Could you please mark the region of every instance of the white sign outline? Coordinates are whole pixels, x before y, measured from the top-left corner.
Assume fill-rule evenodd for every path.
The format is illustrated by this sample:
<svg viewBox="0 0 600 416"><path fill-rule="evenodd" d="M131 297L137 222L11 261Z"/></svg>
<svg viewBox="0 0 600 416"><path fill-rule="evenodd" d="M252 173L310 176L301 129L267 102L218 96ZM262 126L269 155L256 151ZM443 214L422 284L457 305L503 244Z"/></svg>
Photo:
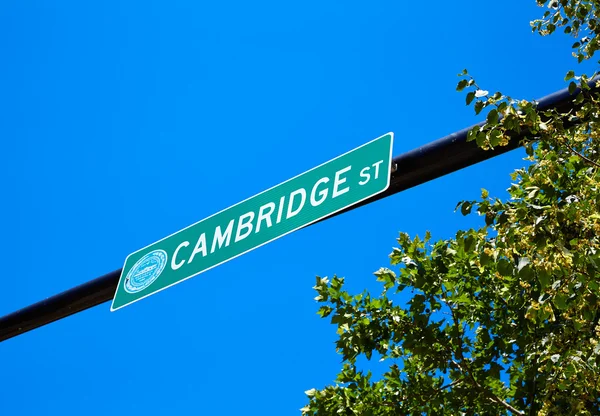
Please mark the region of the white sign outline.
<svg viewBox="0 0 600 416"><path fill-rule="evenodd" d="M113 312L171 287L182 282L205 272L222 264L234 259L260 247L325 218L385 191L389 188L391 175L387 174L387 179L386 186L380 191L318 218L308 223L302 225L263 243L227 259L220 262L201 271L141 297L115 308L113 306L118 292L124 278L124 270L128 259L133 255L148 248L153 245L183 231L209 219L227 210L280 186L305 174L319 168L387 136L390 136L390 145L388 161L388 169L391 174L392 153L394 137L394 132L388 132L360 146L353 149L293 177L289 179L241 201L203 219L131 253L125 259L115 294L111 303L110 311Z"/></svg>

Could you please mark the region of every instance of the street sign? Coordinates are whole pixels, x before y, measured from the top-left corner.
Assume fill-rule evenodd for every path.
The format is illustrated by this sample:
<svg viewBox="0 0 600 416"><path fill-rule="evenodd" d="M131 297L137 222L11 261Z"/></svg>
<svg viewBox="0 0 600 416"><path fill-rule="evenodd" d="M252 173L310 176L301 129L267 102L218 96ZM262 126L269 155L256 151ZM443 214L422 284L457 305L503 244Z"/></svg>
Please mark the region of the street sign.
<svg viewBox="0 0 600 416"><path fill-rule="evenodd" d="M213 215L131 254L126 258L111 307L112 312L190 278L312 223L386 190L389 185L392 153L393 133L388 133L336 158Z"/></svg>

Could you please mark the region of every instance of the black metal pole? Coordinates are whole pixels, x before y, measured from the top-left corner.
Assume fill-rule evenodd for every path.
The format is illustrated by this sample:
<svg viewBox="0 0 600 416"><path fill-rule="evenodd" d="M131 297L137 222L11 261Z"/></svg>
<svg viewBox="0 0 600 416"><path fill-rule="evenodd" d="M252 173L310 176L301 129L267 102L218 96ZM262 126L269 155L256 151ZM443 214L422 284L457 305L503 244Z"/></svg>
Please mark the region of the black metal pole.
<svg viewBox="0 0 600 416"><path fill-rule="evenodd" d="M475 142L466 142L467 134L474 126L464 129L401 155L392 159L397 168L392 174L389 188L384 192L327 218L327 219L394 194L507 152L520 146L520 141L525 137L526 131L514 137L508 145L485 151L479 148ZM105 275L9 314L0 319L0 342L113 299L121 271L119 269ZM566 88L538 100L538 109L543 110L555 109L562 113L574 108L573 97ZM595 90L595 79L588 84ZM485 123L480 123L475 126L480 126Z"/></svg>

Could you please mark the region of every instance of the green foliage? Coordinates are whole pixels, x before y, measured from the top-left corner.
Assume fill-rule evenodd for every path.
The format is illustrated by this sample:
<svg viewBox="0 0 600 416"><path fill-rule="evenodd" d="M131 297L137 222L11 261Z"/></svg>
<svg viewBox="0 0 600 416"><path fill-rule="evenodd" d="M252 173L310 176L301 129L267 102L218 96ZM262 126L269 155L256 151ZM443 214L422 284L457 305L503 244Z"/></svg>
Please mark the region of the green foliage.
<svg viewBox="0 0 600 416"><path fill-rule="evenodd" d="M344 288L344 278L317 278L316 286L319 314L337 327L336 347L344 363L333 385L307 391L309 402L301 411L306 415L401 415L418 414L441 415L596 415L600 414L600 127L600 96L588 88L589 77L570 71L566 75L578 109L567 114L537 110L535 102L515 100L498 92L492 94L480 88L465 69L456 90L466 91L466 105L473 105L476 114L486 110L486 125L472 130L467 137L485 149L506 145L517 133L524 135L528 166L513 172L509 200L492 199L484 189L478 201L461 201L456 207L462 214L483 216L481 228L458 231L453 239L433 241L428 232L424 239L402 233L391 255L391 268L381 268L374 274L383 287L382 294L350 294ZM550 7L542 19L532 22L533 29L544 36L559 29L580 39L574 46L578 61L592 57L598 46L599 17L595 1L538 0L538 5ZM359 368L357 359L362 356L390 364L379 378ZM411 294L407 304L398 302L399 294Z"/></svg>
<svg viewBox="0 0 600 416"><path fill-rule="evenodd" d="M542 18L531 22L532 30L544 36L554 33L557 29L562 28L564 33L572 35L577 41L572 45L573 50L573 56L580 62L591 58L599 48L598 34L600 34L600 11L598 8L598 2L593 0L537 0L537 5L546 7L550 10L545 11Z"/></svg>

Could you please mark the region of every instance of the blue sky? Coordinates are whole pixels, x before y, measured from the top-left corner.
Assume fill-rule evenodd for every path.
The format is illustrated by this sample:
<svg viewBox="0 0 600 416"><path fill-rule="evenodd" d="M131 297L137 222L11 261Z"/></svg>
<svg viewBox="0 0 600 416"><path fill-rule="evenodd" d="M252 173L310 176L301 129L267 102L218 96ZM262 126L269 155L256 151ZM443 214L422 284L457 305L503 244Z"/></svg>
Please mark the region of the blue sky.
<svg viewBox="0 0 600 416"><path fill-rule="evenodd" d="M565 86L562 76L576 65L568 50L573 40L565 37L542 38L531 33L528 22L542 14L533 1L509 0L500 7L490 2L307 1L301 2L199 2L191 1L112 2L38 1L3 2L0 6L2 61L0 68L0 173L2 180L0 316L121 267L127 254L392 130L395 134L394 156L480 121L455 90L458 72L467 67L484 89L502 91L516 98L536 99ZM109 313L109 302L0 344L0 398L6 415L165 415L297 414L306 401L303 391L331 383L340 367L340 357L334 352L335 327L316 315L314 276L344 275L351 290L379 289L372 272L386 265L399 231L422 235L429 229L435 238L451 237L458 228L479 225L479 219L452 212L458 200L476 198L483 187L502 197L510 183L509 173L523 164L519 150L299 231L117 312Z"/></svg>

